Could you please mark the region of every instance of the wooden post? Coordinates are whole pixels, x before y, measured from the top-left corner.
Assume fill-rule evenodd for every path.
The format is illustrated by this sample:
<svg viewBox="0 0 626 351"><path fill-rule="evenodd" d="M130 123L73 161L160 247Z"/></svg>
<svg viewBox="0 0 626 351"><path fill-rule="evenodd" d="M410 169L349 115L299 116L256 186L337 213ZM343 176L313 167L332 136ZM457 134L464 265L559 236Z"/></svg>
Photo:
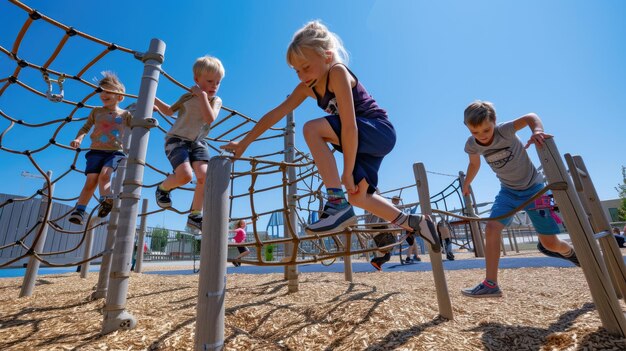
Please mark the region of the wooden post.
<svg viewBox="0 0 626 351"><path fill-rule="evenodd" d="M453 319L453 312L444 271L442 257L441 253L434 252L430 246L429 252L434 278L440 315L444 318L451 320ZM421 212L424 215L432 215L432 211L430 201L430 196L426 171L423 163L415 163L413 166L414 175L417 187Z"/></svg>
<svg viewBox="0 0 626 351"><path fill-rule="evenodd" d="M479 223L475 221L469 222L470 232L474 243L475 257L484 257L484 243L480 228ZM470 195L463 195L464 205L464 214L469 217L476 217L473 204L472 199ZM465 176L462 170L459 174L460 187L463 188L465 181Z"/></svg>
<svg viewBox="0 0 626 351"><path fill-rule="evenodd" d="M595 233L605 233L607 234L598 239L602 249L604 261L611 275L613 286L618 297L622 297L626 302L626 267L620 250L612 235L610 223L603 211L594 185L582 159L580 156L572 156L569 154L565 154L566 161L580 197L582 203L590 216L592 226Z"/></svg>
<svg viewBox="0 0 626 351"><path fill-rule="evenodd" d="M195 337L195 351L222 350L224 345L224 327L226 283L226 271L228 240L229 196L231 162L229 158L221 156L215 156L209 161L204 190L205 194L202 231L200 269Z"/></svg>
<svg viewBox="0 0 626 351"><path fill-rule="evenodd" d="M563 189L554 189L553 194L563 216L580 263L590 289L592 297L597 309L604 327L611 333L622 337L626 337L626 319L620 307L617 297L610 281L607 269L603 261L590 224L556 146L554 137L546 140L543 146L536 149L549 183L565 182L567 186Z"/></svg>

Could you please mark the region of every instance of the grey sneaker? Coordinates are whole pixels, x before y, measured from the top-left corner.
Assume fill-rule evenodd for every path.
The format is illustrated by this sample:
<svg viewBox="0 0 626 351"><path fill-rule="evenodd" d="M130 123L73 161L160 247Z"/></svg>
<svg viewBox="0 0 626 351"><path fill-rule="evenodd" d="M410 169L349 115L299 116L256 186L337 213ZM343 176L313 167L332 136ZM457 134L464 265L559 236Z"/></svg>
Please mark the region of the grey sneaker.
<svg viewBox="0 0 626 351"><path fill-rule="evenodd" d="M202 215L190 215L188 216L187 225L191 228L200 231L202 230Z"/></svg>
<svg viewBox="0 0 626 351"><path fill-rule="evenodd" d="M416 215L410 214L408 220L408 224L416 233L430 244L433 251L437 253L441 253L441 245L434 225L432 221L429 216L420 215Z"/></svg>
<svg viewBox="0 0 626 351"><path fill-rule="evenodd" d="M158 206L162 208L168 208L172 206L172 202L170 197L170 193L171 192L162 190L161 190L158 185L155 192L156 201Z"/></svg>
<svg viewBox="0 0 626 351"><path fill-rule="evenodd" d="M304 230L310 235L319 234L323 234L342 230L351 225L356 224L357 220L352 206L350 205L340 209L335 208L332 204L327 203L324 208L324 212L320 218L320 220L307 226Z"/></svg>
<svg viewBox="0 0 626 351"><path fill-rule="evenodd" d="M483 283L486 282L482 282L473 288L462 289L461 292L465 296L477 298L482 298L501 297L502 293L498 286L493 287L489 287Z"/></svg>
<svg viewBox="0 0 626 351"><path fill-rule="evenodd" d="M547 256L559 258L563 259L568 260L580 268L580 264L577 258L576 254L572 249L572 254L569 256L565 256L559 253L551 251L547 249L539 242L537 245L537 249L542 253Z"/></svg>

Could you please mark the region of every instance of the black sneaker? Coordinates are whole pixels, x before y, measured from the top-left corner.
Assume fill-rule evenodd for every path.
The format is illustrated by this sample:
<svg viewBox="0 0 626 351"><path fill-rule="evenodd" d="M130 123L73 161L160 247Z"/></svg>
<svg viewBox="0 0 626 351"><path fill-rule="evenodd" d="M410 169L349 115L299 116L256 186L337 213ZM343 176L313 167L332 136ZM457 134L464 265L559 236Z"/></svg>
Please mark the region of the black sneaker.
<svg viewBox="0 0 626 351"><path fill-rule="evenodd" d="M189 215L188 218L187 222L187 226L188 226L199 231L203 230L202 229L202 215Z"/></svg>
<svg viewBox="0 0 626 351"><path fill-rule="evenodd" d="M86 214L84 210L78 210L78 209L71 213L71 214L69 218L69 222L74 223L72 224L82 225L84 221Z"/></svg>
<svg viewBox="0 0 626 351"><path fill-rule="evenodd" d="M454 253L453 255L450 251L449 253L446 254L447 259L451 261L454 261L455 259Z"/></svg>
<svg viewBox="0 0 626 351"><path fill-rule="evenodd" d="M537 249L542 253L547 256L559 258L563 259L568 260L580 268L580 264L574 251L572 249L572 254L569 256L565 256L559 253L551 251L547 249L539 242L537 245Z"/></svg>
<svg viewBox="0 0 626 351"><path fill-rule="evenodd" d="M113 207L113 199L106 199L101 202L99 211L98 212L98 217L103 218L107 216L111 211Z"/></svg>
<svg viewBox="0 0 626 351"><path fill-rule="evenodd" d="M434 225L432 221L429 216L420 215L416 215L410 214L408 219L408 223L410 227L414 229L415 233L417 234L425 240L430 244L433 251L437 253L441 253L441 245Z"/></svg>
<svg viewBox="0 0 626 351"><path fill-rule="evenodd" d="M168 208L172 206L172 202L170 196L170 191L166 191L162 190L157 186L155 193L157 205L162 208Z"/></svg>
<svg viewBox="0 0 626 351"><path fill-rule="evenodd" d="M417 262L421 262L421 258L417 256L414 255L413 260Z"/></svg>

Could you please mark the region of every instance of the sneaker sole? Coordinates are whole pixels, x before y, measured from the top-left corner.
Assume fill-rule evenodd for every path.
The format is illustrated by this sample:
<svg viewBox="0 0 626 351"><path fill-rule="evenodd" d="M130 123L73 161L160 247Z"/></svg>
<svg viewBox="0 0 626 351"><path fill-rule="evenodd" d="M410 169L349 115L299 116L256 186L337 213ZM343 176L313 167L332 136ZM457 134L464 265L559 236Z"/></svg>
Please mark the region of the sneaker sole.
<svg viewBox="0 0 626 351"><path fill-rule="evenodd" d="M71 219L67 220L71 223L78 225L82 225L83 223L84 222L80 221L73 219Z"/></svg>
<svg viewBox="0 0 626 351"><path fill-rule="evenodd" d="M164 209L172 207L172 203L165 204L157 202L157 204L159 207Z"/></svg>
<svg viewBox="0 0 626 351"><path fill-rule="evenodd" d="M327 234L331 233L340 232L344 230L348 227L351 226L356 225L358 221L355 215L353 217L345 221L339 225L333 228L325 230L319 231L314 231L309 228L305 228L305 232L310 235L314 235Z"/></svg>
<svg viewBox="0 0 626 351"><path fill-rule="evenodd" d="M500 292L493 294L482 294L478 295L474 294L471 294L471 292L467 292L463 290L461 290L461 293L465 296L475 298L493 298L502 297L502 292Z"/></svg>

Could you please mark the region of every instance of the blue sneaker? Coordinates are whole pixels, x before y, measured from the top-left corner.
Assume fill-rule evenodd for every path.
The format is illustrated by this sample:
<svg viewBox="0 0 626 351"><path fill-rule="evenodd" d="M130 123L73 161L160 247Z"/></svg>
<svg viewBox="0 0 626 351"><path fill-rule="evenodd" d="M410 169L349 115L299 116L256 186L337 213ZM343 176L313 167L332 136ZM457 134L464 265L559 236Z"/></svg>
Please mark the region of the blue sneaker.
<svg viewBox="0 0 626 351"><path fill-rule="evenodd" d="M340 231L351 225L358 223L352 206L348 205L342 208L336 208L333 204L327 203L324 208L323 213L320 218L320 220L307 226L305 229L308 235L323 234Z"/></svg>
<svg viewBox="0 0 626 351"><path fill-rule="evenodd" d="M580 264L577 258L576 254L572 249L572 254L569 256L565 256L559 253L551 251L547 249L539 242L537 245L537 249L542 253L547 256L559 258L563 259L568 260L580 268Z"/></svg>
<svg viewBox="0 0 626 351"><path fill-rule="evenodd" d="M461 292L463 295L476 298L482 298L501 297L502 293L498 286L492 287L488 287L484 281L473 288L462 289Z"/></svg>

